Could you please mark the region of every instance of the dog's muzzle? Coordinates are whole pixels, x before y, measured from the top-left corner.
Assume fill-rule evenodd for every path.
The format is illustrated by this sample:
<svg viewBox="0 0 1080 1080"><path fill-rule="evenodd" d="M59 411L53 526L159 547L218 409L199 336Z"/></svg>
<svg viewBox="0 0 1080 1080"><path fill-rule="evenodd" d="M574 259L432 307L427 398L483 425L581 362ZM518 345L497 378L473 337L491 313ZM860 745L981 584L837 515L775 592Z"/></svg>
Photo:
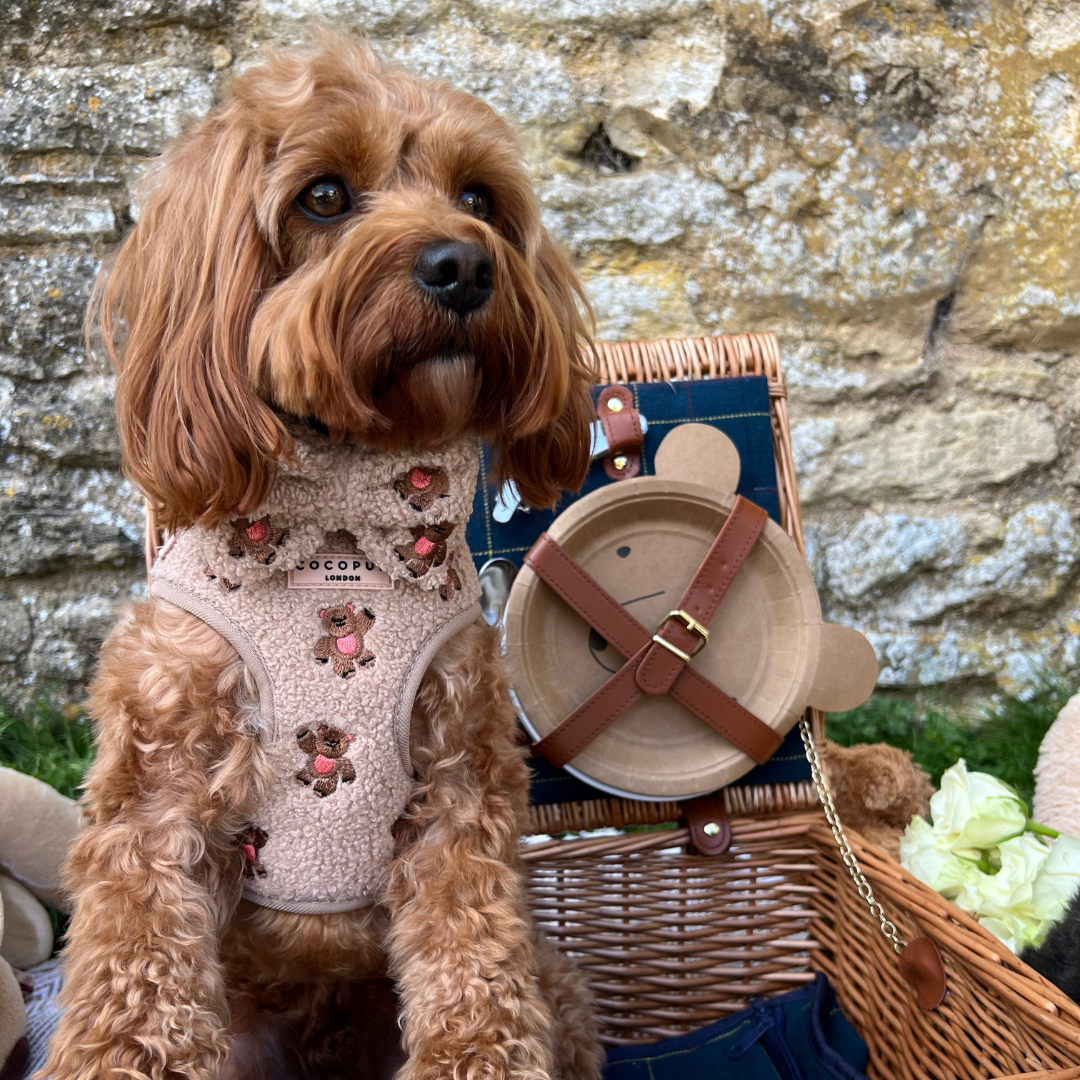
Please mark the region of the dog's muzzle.
<svg viewBox="0 0 1080 1080"><path fill-rule="evenodd" d="M422 291L443 307L463 317L483 306L492 295L494 266L486 251L479 244L450 240L437 240L428 243L421 250L414 266L413 274Z"/></svg>

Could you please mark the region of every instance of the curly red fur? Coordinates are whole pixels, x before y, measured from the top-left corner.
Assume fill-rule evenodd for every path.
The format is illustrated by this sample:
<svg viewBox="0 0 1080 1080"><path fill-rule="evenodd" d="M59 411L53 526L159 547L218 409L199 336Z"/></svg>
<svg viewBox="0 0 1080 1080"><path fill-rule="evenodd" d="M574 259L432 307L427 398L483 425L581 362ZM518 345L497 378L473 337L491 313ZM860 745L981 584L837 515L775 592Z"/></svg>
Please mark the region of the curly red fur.
<svg viewBox="0 0 1080 1080"><path fill-rule="evenodd" d="M317 422L337 437L377 448L434 446L468 431L496 441L502 470L534 506L552 502L560 486L577 486L587 468L589 407L583 296L571 269L543 230L516 146L503 122L473 98L384 67L357 42L329 36L314 51L285 53L236 80L229 101L168 151L139 221L99 283L91 314L118 369L117 408L127 470L172 529L251 514L273 482L278 462L290 454L286 413ZM283 913L239 899L246 858L238 843L268 785L254 681L231 647L198 619L160 600L134 607L106 642L92 696L99 748L83 800L89 820L70 857L68 880L76 902L66 954L65 1009L45 1072L55 1080L264 1080L382 1079L398 1068L400 1080L597 1080L601 1061L587 989L575 969L537 934L527 911L518 841L525 819L527 777L495 632L479 624L453 637L434 660L416 697L412 750L418 776L379 904L327 916ZM458 319L424 298L408 277L422 244L441 237L479 243L494 265L494 290L484 307ZM308 221L295 205L298 191L327 173L342 177L365 198L357 213L329 226ZM468 216L453 200L466 185L483 185L495 203L490 221Z"/></svg>
<svg viewBox="0 0 1080 1080"><path fill-rule="evenodd" d="M140 220L120 249L93 300L88 318L119 371L116 400L127 474L149 498L165 528L215 524L228 514L250 512L270 490L277 462L292 446L278 411L315 419L335 434L383 449L434 447L467 430L497 445L499 480L512 476L527 504L553 505L560 487L579 487L588 465L588 448L579 435L590 419L587 302L571 267L544 230L518 147L506 125L488 107L467 95L384 66L359 42L329 36L318 50L283 53L234 81L229 101L169 149L152 182ZM463 321L437 308L416 289L411 273L421 246L439 237L480 244L494 264L494 294L483 309ZM298 191L326 174L341 177L362 197L362 207L334 225L311 222L295 204ZM463 213L453 202L459 191L480 184L490 193L495 207L490 222Z"/></svg>

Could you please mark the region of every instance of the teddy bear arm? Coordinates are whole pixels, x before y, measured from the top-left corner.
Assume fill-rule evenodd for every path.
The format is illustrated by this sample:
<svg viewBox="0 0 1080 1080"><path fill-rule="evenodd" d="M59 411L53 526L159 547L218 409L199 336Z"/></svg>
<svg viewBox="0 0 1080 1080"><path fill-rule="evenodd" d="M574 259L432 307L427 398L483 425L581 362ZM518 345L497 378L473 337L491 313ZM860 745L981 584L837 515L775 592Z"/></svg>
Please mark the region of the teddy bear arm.
<svg viewBox="0 0 1080 1080"><path fill-rule="evenodd" d="M80 828L80 812L77 804L40 780L7 768L0 768L0 864L44 903L59 910L69 911L69 903L61 882L63 864ZM33 828L27 827L26 822L33 822Z"/></svg>
<svg viewBox="0 0 1080 1080"><path fill-rule="evenodd" d="M314 651L314 655L317 660L326 661L330 659L333 651L334 638L327 636L323 636L317 641Z"/></svg>
<svg viewBox="0 0 1080 1080"><path fill-rule="evenodd" d="M3 905L3 930L0 942L0 956L14 967L23 970L44 962L52 953L54 941L52 923L46 909L29 890L13 878L0 873L0 901Z"/></svg>
<svg viewBox="0 0 1080 1080"><path fill-rule="evenodd" d="M352 762L347 759L342 759L339 763L339 775L342 782L347 783L355 781L356 777L356 772Z"/></svg>
<svg viewBox="0 0 1080 1080"><path fill-rule="evenodd" d="M315 772L312 764L308 763L301 771L296 774L296 779L305 785L309 785L319 778Z"/></svg>

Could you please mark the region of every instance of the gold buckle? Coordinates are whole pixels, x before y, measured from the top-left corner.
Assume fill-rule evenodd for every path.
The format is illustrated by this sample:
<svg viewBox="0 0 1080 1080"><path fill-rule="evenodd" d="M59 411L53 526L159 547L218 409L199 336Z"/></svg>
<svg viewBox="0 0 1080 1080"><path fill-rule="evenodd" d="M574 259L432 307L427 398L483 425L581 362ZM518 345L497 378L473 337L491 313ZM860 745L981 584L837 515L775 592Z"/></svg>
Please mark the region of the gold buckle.
<svg viewBox="0 0 1080 1080"><path fill-rule="evenodd" d="M668 613L658 624L652 640L680 658L684 663L688 663L707 643L709 639L709 630L684 610L675 610ZM693 652L688 654L661 637L660 632L668 620L673 618L681 620L689 631L698 635L700 640Z"/></svg>

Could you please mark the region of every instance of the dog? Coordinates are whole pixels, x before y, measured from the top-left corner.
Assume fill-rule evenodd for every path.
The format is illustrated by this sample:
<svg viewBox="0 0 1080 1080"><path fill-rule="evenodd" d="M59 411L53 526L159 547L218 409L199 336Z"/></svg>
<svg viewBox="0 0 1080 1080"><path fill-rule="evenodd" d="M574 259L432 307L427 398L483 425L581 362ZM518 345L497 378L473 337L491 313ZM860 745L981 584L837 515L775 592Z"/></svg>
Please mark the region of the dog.
<svg viewBox="0 0 1080 1080"><path fill-rule="evenodd" d="M570 265L546 233L511 130L487 106L465 94L386 65L363 43L327 32L310 47L281 53L235 79L225 103L169 147L151 180L139 220L99 279L88 316L90 338L117 366L116 409L126 472L173 536L251 534L257 511L310 445L417 460L380 494L400 514L442 513L403 496L440 474L426 462L455 440L489 439L496 452L495 484L512 478L526 503L542 508L582 482L588 463L590 308ZM495 630L475 621L455 632L432 659L415 694L407 740L413 776L374 901L365 907L312 914L261 906L240 894L273 879L274 834L257 820L274 771L260 733L260 692L251 665L204 619L156 595L128 610L104 645L90 697L98 748L82 800L86 821L66 870L75 905L64 961L63 1016L44 1073L56 1080L362 1077L407 1080L596 1080L601 1060L588 990L574 968L536 930L529 917L518 845L527 805L527 776ZM207 568L221 610L282 562L300 531L270 522L258 528L259 551L223 542L227 587ZM388 667L384 652L345 680L308 655L311 674L344 695ZM364 786L360 740L346 744L360 776L320 800L291 773L295 794L321 811ZM360 826L348 822L305 834L299 846L320 853ZM468 556L458 558L431 603L457 602Z"/></svg>

